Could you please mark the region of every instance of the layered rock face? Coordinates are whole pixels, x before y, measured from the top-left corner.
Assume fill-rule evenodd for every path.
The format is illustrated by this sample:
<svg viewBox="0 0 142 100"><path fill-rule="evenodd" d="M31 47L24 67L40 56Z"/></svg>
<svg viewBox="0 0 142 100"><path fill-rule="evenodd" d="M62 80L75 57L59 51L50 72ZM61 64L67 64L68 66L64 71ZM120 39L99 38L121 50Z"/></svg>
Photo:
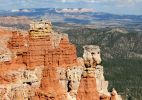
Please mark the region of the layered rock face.
<svg viewBox="0 0 142 100"><path fill-rule="evenodd" d="M109 82L105 81L103 74L103 67L99 65L96 64L100 64L101 60L100 53L100 48L98 46L92 45L88 45L83 47L84 49L83 60L84 58L84 68L85 66L83 73L82 72L82 77L80 83L79 88L77 92L77 100L122 100L120 96L119 96L115 90L114 89L112 93L109 93L107 89L108 87L108 83Z"/></svg>
<svg viewBox="0 0 142 100"><path fill-rule="evenodd" d="M61 84L67 92L68 96L68 100L76 100L77 91L80 83L81 77L81 75L83 71L83 67L78 65L77 67L77 65L75 66L69 67L65 69L66 68L58 68L57 71L60 81Z"/></svg>
<svg viewBox="0 0 142 100"><path fill-rule="evenodd" d="M8 61L11 60L11 56L9 55L11 55L11 51L7 48L7 42L10 38L12 33L12 31L1 29L0 30L0 37L1 35L0 42L0 62Z"/></svg>
<svg viewBox="0 0 142 100"><path fill-rule="evenodd" d="M98 93L96 82L96 78L94 73L95 71L96 65L100 63L101 61L100 54L100 50L98 46L88 45L90 46L84 46L84 53L83 55L85 68L84 69L80 83L79 88L77 92L77 100L100 100L99 91Z"/></svg>
<svg viewBox="0 0 142 100"><path fill-rule="evenodd" d="M100 64L101 60L100 53L100 49L98 46L90 45L84 46L84 51L83 58L77 58L76 53L76 48L73 44L69 42L67 34L57 33L52 30L52 26L51 22L47 21L41 21L37 22L33 22L29 31L27 35L23 35L19 32L12 32L12 36L8 43L7 47L10 49L10 59L4 60L2 58L0 65L0 99L5 100L121 100L114 89L112 93L109 93L107 89L109 83L104 79L103 72L103 68Z"/></svg>
<svg viewBox="0 0 142 100"><path fill-rule="evenodd" d="M36 100L34 99L44 100L48 99L63 100L67 100L67 93L59 81L59 79L57 73L57 67L61 67L63 68L70 67L74 65L77 65L77 61L76 50L75 46L69 42L67 35L62 34L54 33L51 27L51 23L42 21L40 22L36 22L31 24L31 30L29 31L29 35L25 36L17 32L13 32L12 34L12 38L9 40L8 44L8 48L10 48L12 53L11 57L13 60L1 64L2 67L0 68L3 72L4 71L1 75L1 84L2 90L6 88L2 85L5 85L7 82L7 87L9 87L7 90L10 88L10 92L6 90L6 92L2 98L6 99L15 100L27 100L31 99ZM39 66L41 70L37 70L42 73L36 73L35 71ZM26 93L22 90L23 87L27 89L24 90L28 91L28 94L24 94ZM8 75L10 74L6 73L10 71L14 73L18 73L15 75L16 74ZM19 69L24 70L20 73L16 70L21 70ZM8 96L8 95L16 94L16 96ZM55 39L58 38L59 36L58 42L56 41L55 43ZM31 72L32 74L27 73L27 71ZM33 78L28 78L31 77ZM16 93L14 92L17 91Z"/></svg>
<svg viewBox="0 0 142 100"><path fill-rule="evenodd" d="M102 74L104 74L103 67L104 66L98 65L97 64L96 69L94 72L96 79L97 86L97 90L98 90L100 94L104 94L110 96L110 92L109 94L107 87L108 89L108 81L105 81L104 75Z"/></svg>
<svg viewBox="0 0 142 100"><path fill-rule="evenodd" d="M101 60L100 54L100 50L99 46L89 45L87 45L83 47L84 49L83 60L84 58L84 63L86 67L96 67L96 64L100 64Z"/></svg>
<svg viewBox="0 0 142 100"><path fill-rule="evenodd" d="M54 33L51 28L51 24L49 21L48 23L43 21L44 22L39 22L31 24L31 29L28 36L24 37L22 35L16 34L14 33L12 37L11 41L9 41L9 48L14 52L16 52L17 57L23 56L22 57L23 63L24 63L28 66L32 67L35 66L44 65L57 67L60 66L66 67L66 65L72 65L77 63L76 49L74 45L70 43L67 36L62 34L62 35ZM55 38L54 40L55 34L60 37L60 41L57 42L60 42L55 44Z"/></svg>
<svg viewBox="0 0 142 100"><path fill-rule="evenodd" d="M36 94L36 95L33 99L33 100L37 99L35 100L67 100L67 96L66 92L59 82L59 79L57 78L56 69L54 68L45 68L43 71L42 75L41 84L39 89Z"/></svg>
<svg viewBox="0 0 142 100"><path fill-rule="evenodd" d="M38 67L33 70L27 70L25 65L15 64L11 64L13 65L3 65L3 70L1 70L0 74L1 78L0 85L0 94L1 94L0 96L1 100L27 100L31 97L35 95L35 94L34 90L39 88L41 82L39 81L41 80L42 66L40 67ZM5 71L4 69L5 67ZM15 68L12 68L13 67Z"/></svg>
<svg viewBox="0 0 142 100"><path fill-rule="evenodd" d="M79 88L77 94L77 100L100 100L99 97L99 92L97 91L96 80L96 79L93 73L94 69L88 68L86 69L85 69L80 82Z"/></svg>

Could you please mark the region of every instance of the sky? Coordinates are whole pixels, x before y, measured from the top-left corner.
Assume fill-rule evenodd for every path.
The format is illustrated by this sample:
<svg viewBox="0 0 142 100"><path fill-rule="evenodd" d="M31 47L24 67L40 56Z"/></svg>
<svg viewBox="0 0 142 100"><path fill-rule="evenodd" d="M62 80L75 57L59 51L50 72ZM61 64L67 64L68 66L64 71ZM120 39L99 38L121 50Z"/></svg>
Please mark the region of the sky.
<svg viewBox="0 0 142 100"><path fill-rule="evenodd" d="M138 15L142 15L142 0L0 0L0 10L13 10L23 8L92 8L96 10L98 12L105 12L119 14L125 14Z"/></svg>

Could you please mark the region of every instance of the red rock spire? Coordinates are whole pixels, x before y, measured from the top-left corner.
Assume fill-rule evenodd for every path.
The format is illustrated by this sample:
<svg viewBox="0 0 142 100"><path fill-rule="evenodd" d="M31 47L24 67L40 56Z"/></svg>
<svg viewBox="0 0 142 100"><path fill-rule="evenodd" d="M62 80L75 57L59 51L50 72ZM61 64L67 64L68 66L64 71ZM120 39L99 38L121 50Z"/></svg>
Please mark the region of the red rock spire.
<svg viewBox="0 0 142 100"><path fill-rule="evenodd" d="M101 100L99 98L99 94L96 87L96 79L92 72L94 70L90 68L88 69L86 69L83 74L82 77L81 82L80 80L80 84L77 94L77 100Z"/></svg>
<svg viewBox="0 0 142 100"><path fill-rule="evenodd" d="M94 72L95 71L96 63L93 62L97 62L95 61L99 59L94 59L94 55L92 55L96 53L92 50L94 49L96 52L96 50L95 46L87 46L85 47L84 48L84 52L83 56L84 60L84 64L85 68L83 73L82 76L80 83L79 88L77 92L77 100L100 100L99 92L97 90L96 80ZM99 58L100 56L98 55L97 57Z"/></svg>

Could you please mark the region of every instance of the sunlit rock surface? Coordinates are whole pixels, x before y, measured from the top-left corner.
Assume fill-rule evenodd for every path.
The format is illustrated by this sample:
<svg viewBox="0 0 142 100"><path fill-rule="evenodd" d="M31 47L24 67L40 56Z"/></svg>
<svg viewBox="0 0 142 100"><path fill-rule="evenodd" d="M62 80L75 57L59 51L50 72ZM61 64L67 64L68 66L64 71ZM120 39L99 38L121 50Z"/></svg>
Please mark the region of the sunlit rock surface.
<svg viewBox="0 0 142 100"><path fill-rule="evenodd" d="M107 87L108 89L108 81L105 81L103 74L103 68L100 64L101 60L100 50L99 46L91 45L87 45L83 47L84 51L83 58L77 58L76 53L76 48L74 44L70 43L67 35L62 33L58 33L53 31L51 22L47 21L41 21L30 23L31 29L25 34L15 31L11 32L4 31L0 31L0 35L1 33L4 38L3 32L7 34L6 41L0 41L4 45L0 45L0 99L5 100L121 100L121 97L117 93L115 89L113 89L112 93L108 92Z"/></svg>

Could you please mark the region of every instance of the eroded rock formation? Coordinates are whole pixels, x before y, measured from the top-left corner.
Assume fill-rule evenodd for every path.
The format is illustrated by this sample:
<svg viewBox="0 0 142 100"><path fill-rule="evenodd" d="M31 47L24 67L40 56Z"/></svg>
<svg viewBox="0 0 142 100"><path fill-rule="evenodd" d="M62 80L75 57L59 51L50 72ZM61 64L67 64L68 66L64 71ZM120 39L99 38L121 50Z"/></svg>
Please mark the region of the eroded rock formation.
<svg viewBox="0 0 142 100"><path fill-rule="evenodd" d="M35 97L34 97L35 99L44 100L67 100L67 96L66 92L59 82L59 78L58 80L56 70L55 68L44 68L42 75L41 84L39 90L37 92Z"/></svg>
<svg viewBox="0 0 142 100"><path fill-rule="evenodd" d="M97 91L96 80L94 73L93 75L94 69L92 68L86 68L83 73L82 76L79 87L77 94L77 100L99 100L99 92Z"/></svg>
<svg viewBox="0 0 142 100"><path fill-rule="evenodd" d="M84 60L84 68L85 66L83 73L82 72L82 77L80 83L77 93L77 100L122 100L120 96L117 93L115 89L114 89L112 93L109 93L107 89L108 87L108 83L109 82L105 81L103 74L103 67L97 64L100 64L101 60L100 53L100 48L98 46L92 45L87 45L85 46L84 47L84 52L83 56Z"/></svg>
<svg viewBox="0 0 142 100"><path fill-rule="evenodd" d="M89 45L82 47L84 48L84 52L83 56L85 65L87 67L96 67L96 64L100 64L101 60L100 54L100 50L99 46Z"/></svg>
<svg viewBox="0 0 142 100"><path fill-rule="evenodd" d="M84 46L84 53L83 55L85 68L84 69L80 83L79 88L77 94L77 100L98 100L100 99L98 89L97 91L96 78L94 73L97 63L98 65L101 61L100 55L100 51L99 47L91 45L87 46Z"/></svg>
<svg viewBox="0 0 142 100"><path fill-rule="evenodd" d="M100 53L100 49L98 46L90 45L84 46L84 51L83 58L77 58L76 53L76 46L70 43L67 34L57 33L52 30L52 26L51 22L47 21L40 21L38 22L34 22L31 24L31 28L28 33L29 34L24 35L19 32L12 32L12 36L7 45L8 49L10 49L10 53L8 53L10 59L4 60L0 58L1 63L0 64L0 97L3 100L77 100L121 100L120 95L119 97L114 89L112 93L110 93L107 91L108 83L104 78L103 73L103 68L100 64L101 60ZM2 52L0 55L1 56Z"/></svg>

